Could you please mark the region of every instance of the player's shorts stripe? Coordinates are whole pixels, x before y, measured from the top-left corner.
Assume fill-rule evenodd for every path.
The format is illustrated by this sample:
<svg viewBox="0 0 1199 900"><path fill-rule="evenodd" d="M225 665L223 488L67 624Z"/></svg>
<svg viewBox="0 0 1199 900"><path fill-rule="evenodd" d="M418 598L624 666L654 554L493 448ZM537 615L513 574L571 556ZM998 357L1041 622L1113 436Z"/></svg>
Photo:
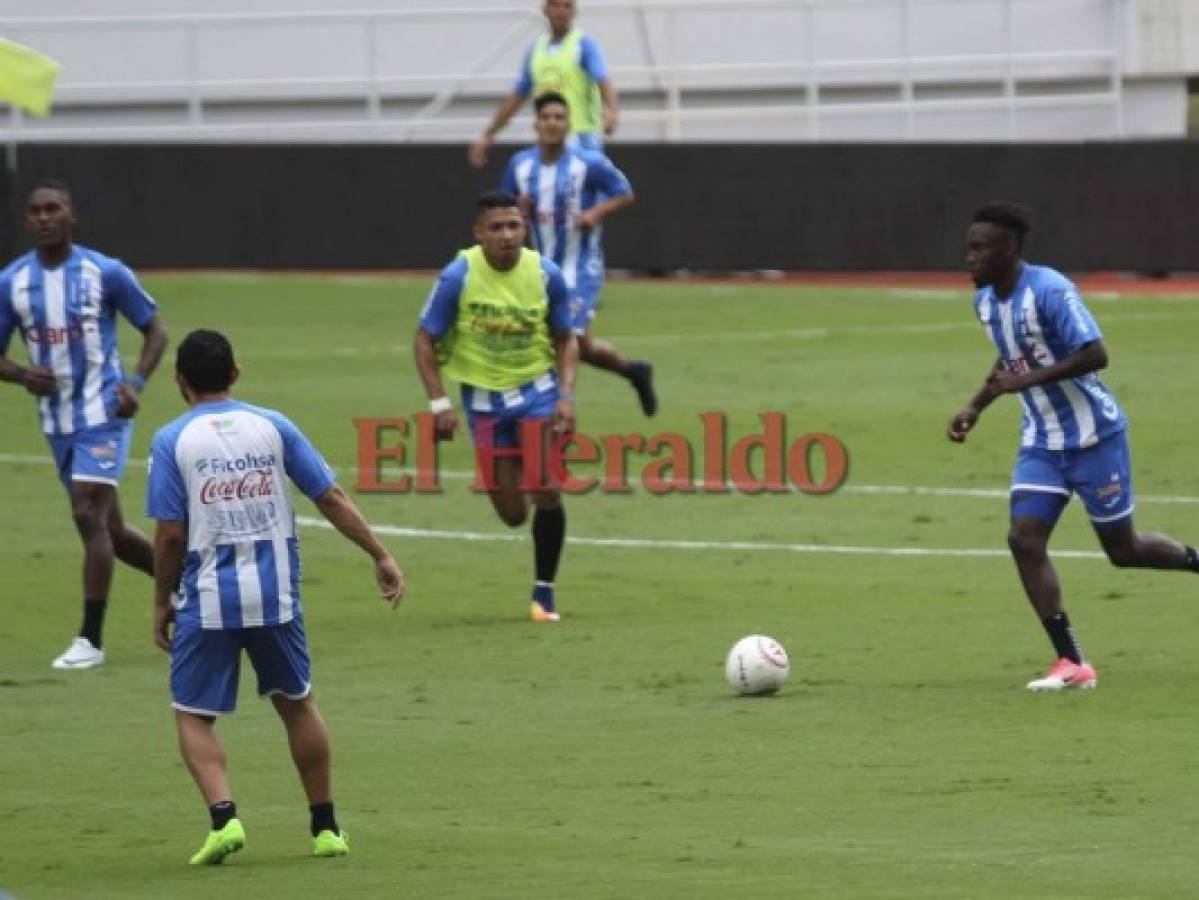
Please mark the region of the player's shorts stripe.
<svg viewBox="0 0 1199 900"><path fill-rule="evenodd" d="M102 477L72 474L71 481L76 482L98 483L113 486L115 487L119 485L119 481L115 479L111 479Z"/></svg>
<svg viewBox="0 0 1199 900"><path fill-rule="evenodd" d="M1127 510L1112 516L1102 517L1090 516L1091 523L1103 524L1117 521L1131 516L1136 506L1130 506Z"/></svg>
<svg viewBox="0 0 1199 900"><path fill-rule="evenodd" d="M1010 489L1009 493L1014 493L1020 491L1027 491L1060 494L1068 497L1072 494L1068 489L1051 486L1032 484L1013 484Z"/></svg>

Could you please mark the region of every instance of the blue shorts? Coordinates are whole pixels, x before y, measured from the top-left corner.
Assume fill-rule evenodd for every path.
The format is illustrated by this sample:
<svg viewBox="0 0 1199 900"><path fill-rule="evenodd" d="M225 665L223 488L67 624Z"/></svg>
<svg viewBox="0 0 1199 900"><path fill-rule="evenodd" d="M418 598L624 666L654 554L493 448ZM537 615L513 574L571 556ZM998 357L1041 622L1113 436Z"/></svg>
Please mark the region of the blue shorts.
<svg viewBox="0 0 1199 900"><path fill-rule="evenodd" d="M463 406L467 413L472 439L476 449L511 448L520 446L521 423L525 421L544 421L553 416L558 400L557 378L552 371L533 381L508 391L490 391L468 385L462 385Z"/></svg>
<svg viewBox="0 0 1199 900"><path fill-rule="evenodd" d="M1011 491L1011 512L1013 518L1026 517L1038 518L1053 526L1073 493L1080 497L1093 524L1100 528L1117 524L1131 516L1134 508L1134 495L1130 472L1130 454L1126 431L1121 431L1106 438L1095 445L1084 449L1055 451L1032 448L1021 448L1014 468Z"/></svg>
<svg viewBox="0 0 1199 900"><path fill-rule="evenodd" d="M297 617L282 625L232 629L203 629L197 624L186 624L176 629L172 639L171 660L171 691L174 708L199 715L219 716L232 713L236 708L242 648L246 650L257 676L259 696L279 693L293 700L304 699L311 691L310 664L302 618Z"/></svg>
<svg viewBox="0 0 1199 900"><path fill-rule="evenodd" d="M579 336L587 333L597 312L602 279L598 279L581 285L570 291L569 300L572 331Z"/></svg>
<svg viewBox="0 0 1199 900"><path fill-rule="evenodd" d="M100 483L117 486L126 468L132 432L132 420L121 420L105 426L78 431L72 434L56 435L47 435L60 481L69 490L72 481Z"/></svg>
<svg viewBox="0 0 1199 900"><path fill-rule="evenodd" d="M596 132L588 132L584 133L572 132L569 137L567 142L570 147L577 149L598 152L603 152L603 134Z"/></svg>

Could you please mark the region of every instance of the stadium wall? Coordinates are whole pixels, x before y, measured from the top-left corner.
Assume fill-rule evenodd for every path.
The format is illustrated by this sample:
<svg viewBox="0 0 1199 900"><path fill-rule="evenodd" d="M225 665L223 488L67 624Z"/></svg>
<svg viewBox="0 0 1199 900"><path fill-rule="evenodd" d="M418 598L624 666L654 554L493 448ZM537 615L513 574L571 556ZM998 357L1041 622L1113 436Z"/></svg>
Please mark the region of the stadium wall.
<svg viewBox="0 0 1199 900"><path fill-rule="evenodd" d="M960 268L964 222L977 203L997 199L1018 200L1034 208L1038 222L1028 255L1073 271L1118 269L1147 272L1198 269L1193 237L1199 228L1199 144L1183 142L1048 145L620 145L612 154L637 188L640 203L611 223L606 236L609 267L641 271L834 270L931 270ZM437 268L469 241L473 196L497 182L506 148L498 148L489 172L468 169L463 146L408 145L384 146L45 145L21 146L14 190L8 194L13 224L19 221L19 200L36 178L61 177L73 185L81 220L77 237L141 267L304 269ZM24 246L17 229L7 229L10 255Z"/></svg>

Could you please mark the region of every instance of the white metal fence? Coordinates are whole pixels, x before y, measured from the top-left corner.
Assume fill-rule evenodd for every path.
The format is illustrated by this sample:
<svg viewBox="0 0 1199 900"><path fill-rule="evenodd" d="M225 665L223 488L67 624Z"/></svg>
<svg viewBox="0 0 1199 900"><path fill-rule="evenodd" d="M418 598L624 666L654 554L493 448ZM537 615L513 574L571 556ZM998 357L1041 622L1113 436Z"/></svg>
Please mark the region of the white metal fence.
<svg viewBox="0 0 1199 900"><path fill-rule="evenodd" d="M621 140L1046 140L1179 134L1185 127L1183 78L1135 79L1124 68L1136 0L619 0L585 4L581 23L605 48L623 104ZM46 52L65 65L56 108L46 120L32 120L11 109L1 136L8 140L461 141L477 135L512 82L525 49L545 25L533 2L519 6L438 7L377 10L0 18L0 33ZM528 136L520 120L507 131L514 140Z"/></svg>

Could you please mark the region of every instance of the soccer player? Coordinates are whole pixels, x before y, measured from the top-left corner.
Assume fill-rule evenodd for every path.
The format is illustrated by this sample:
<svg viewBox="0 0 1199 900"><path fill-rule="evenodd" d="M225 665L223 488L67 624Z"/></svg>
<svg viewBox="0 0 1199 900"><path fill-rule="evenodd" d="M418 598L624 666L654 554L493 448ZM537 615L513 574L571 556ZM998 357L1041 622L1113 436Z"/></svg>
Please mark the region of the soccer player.
<svg viewBox="0 0 1199 900"><path fill-rule="evenodd" d="M1072 283L1052 268L1028 264L1021 257L1023 241L1030 228L1029 211L1012 204L990 204L977 210L966 236L966 262L977 289L974 310L1000 353L980 389L948 423L948 438L963 443L984 409L1002 394L1018 394L1023 408L1022 438L1012 478L1008 543L1026 593L1058 656L1046 675L1027 684L1033 692L1096 687L1096 669L1085 659L1063 606L1059 581L1046 549L1056 523L1073 493L1080 496L1100 543L1113 566L1199 571L1197 550L1160 535L1139 533L1133 529L1134 502L1126 419L1114 396L1095 373L1109 364L1099 328Z"/></svg>
<svg viewBox="0 0 1199 900"><path fill-rule="evenodd" d="M459 423L442 381L443 372L459 381L481 474L498 517L511 528L523 525L532 502L535 574L529 617L540 622L559 621L553 588L566 533L566 518L559 491L547 476L548 449L553 436L573 432L575 424L574 387L578 350L571 323L566 284L555 263L524 246L526 227L516 197L493 190L480 196L473 230L477 242L443 270L421 314L414 340L416 366L431 403L437 439L451 439ZM525 472L520 449L525 436L524 420L540 423L542 472Z"/></svg>
<svg viewBox="0 0 1199 900"><path fill-rule="evenodd" d="M157 306L124 264L73 242L74 208L69 188L59 181L47 180L38 183L27 197L24 220L36 247L0 272L0 380L21 386L37 398L39 415L83 545L83 614L79 634L52 664L55 669L89 669L105 662L102 635L115 559L152 575L152 547L145 536L125 523L116 489L126 466L132 428L141 393L165 350L168 334L157 316ZM142 349L133 373L125 374L117 341L118 312L143 334ZM14 330L20 334L28 351L28 369L5 357Z"/></svg>
<svg viewBox="0 0 1199 900"><path fill-rule="evenodd" d="M602 223L610 215L631 206L635 199L629 180L601 153L569 148L566 139L570 126L566 101L560 94L545 93L535 101L537 144L519 152L508 162L500 188L517 197L529 222L537 251L560 266L568 288L572 321L581 361L626 378L636 391L644 413L652 417L657 408L652 365L645 361L631 361L622 356L612 343L593 337L590 332L604 278Z"/></svg>
<svg viewBox="0 0 1199 900"><path fill-rule="evenodd" d="M516 86L503 100L482 136L471 146L469 154L471 164L480 169L487 164L488 151L496 136L530 95L538 97L547 92L556 92L566 97L570 105L573 139L581 148L595 150L602 149L603 135L614 134L619 116L617 93L609 77L603 53L598 43L573 25L577 10L574 0L546 0L542 11L549 23L549 32L538 39L527 51Z"/></svg>
<svg viewBox="0 0 1199 900"><path fill-rule="evenodd" d="M190 333L177 349L176 380L190 410L158 431L153 439L146 511L157 522L154 538L155 582L154 641L171 656L171 690L181 755L211 811L212 830L190 864L215 864L244 846L245 836L230 789L224 753L214 731L215 718L235 710L241 653L244 648L255 670L259 695L269 696L286 729L291 752L310 806L314 856L346 856L349 841L336 822L331 794L329 737L313 696L300 593L300 549L287 482L289 478L341 533L373 557L375 578L385 600L395 609L404 592L404 575L306 437L283 414L232 400L230 390L240 373L228 340L217 332L200 330Z"/></svg>

